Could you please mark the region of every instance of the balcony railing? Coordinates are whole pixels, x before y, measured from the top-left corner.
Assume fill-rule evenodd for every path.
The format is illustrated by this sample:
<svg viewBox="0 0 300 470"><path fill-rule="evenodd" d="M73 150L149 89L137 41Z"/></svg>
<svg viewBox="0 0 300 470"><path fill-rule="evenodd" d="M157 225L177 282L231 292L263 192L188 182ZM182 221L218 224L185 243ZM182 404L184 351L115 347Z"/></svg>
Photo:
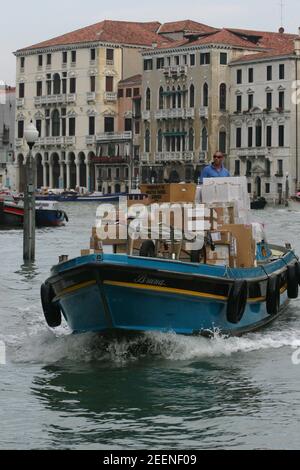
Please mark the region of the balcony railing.
<svg viewBox="0 0 300 470"><path fill-rule="evenodd" d="M190 108L186 109L186 118L189 118L194 119L195 115L195 109L193 108Z"/></svg>
<svg viewBox="0 0 300 470"><path fill-rule="evenodd" d="M18 107L19 108L24 106L25 100L24 98L17 98L16 101L16 107Z"/></svg>
<svg viewBox="0 0 300 470"><path fill-rule="evenodd" d="M104 101L109 102L116 102L117 100L117 93L115 92L105 92L104 95Z"/></svg>
<svg viewBox="0 0 300 470"><path fill-rule="evenodd" d="M144 120L148 120L146 121L150 120L151 114L152 113L148 110L144 111L142 111L142 119Z"/></svg>
<svg viewBox="0 0 300 470"><path fill-rule="evenodd" d="M185 65L181 65L177 66L165 67L163 72L164 74L165 75L170 77L173 76L187 75L188 69L189 68Z"/></svg>
<svg viewBox="0 0 300 470"><path fill-rule="evenodd" d="M156 162L160 162L177 161L184 161L184 152L163 152L159 153L156 153L155 158Z"/></svg>
<svg viewBox="0 0 300 470"><path fill-rule="evenodd" d="M200 118L206 118L207 120L208 116L208 107L203 107L205 106L201 107L200 106L199 113Z"/></svg>
<svg viewBox="0 0 300 470"><path fill-rule="evenodd" d="M132 139L132 132L130 131L125 131L127 132L120 133L116 133L112 132L106 133L97 134L96 137L96 141L99 142L123 142L121 141L130 142Z"/></svg>
<svg viewBox="0 0 300 470"><path fill-rule="evenodd" d="M94 92L87 92L86 96L87 100L87 102L95 102L96 98L96 93Z"/></svg>
<svg viewBox="0 0 300 470"><path fill-rule="evenodd" d="M150 153L145 152L141 154L141 162L144 163L149 163L150 161Z"/></svg>
<svg viewBox="0 0 300 470"><path fill-rule="evenodd" d="M24 144L24 139L22 138L16 138L15 141L16 148L19 148L23 146Z"/></svg>
<svg viewBox="0 0 300 470"><path fill-rule="evenodd" d="M174 108L170 109L161 109L155 112L155 118L158 119L166 119L183 118L181 119L190 118L194 118L195 113L193 108L183 109L185 108Z"/></svg>
<svg viewBox="0 0 300 470"><path fill-rule="evenodd" d="M64 145L71 145L75 144L75 137L71 136L59 136L57 137L43 137L38 139L35 145L37 147L59 146Z"/></svg>
<svg viewBox="0 0 300 470"><path fill-rule="evenodd" d="M54 104L54 105L58 104L75 103L76 99L76 94L72 93L73 94L60 94L50 95L38 96L34 97L34 104L37 106Z"/></svg>
<svg viewBox="0 0 300 470"><path fill-rule="evenodd" d="M86 136L86 144L89 145L94 145L96 141L96 136L94 135L90 136Z"/></svg>

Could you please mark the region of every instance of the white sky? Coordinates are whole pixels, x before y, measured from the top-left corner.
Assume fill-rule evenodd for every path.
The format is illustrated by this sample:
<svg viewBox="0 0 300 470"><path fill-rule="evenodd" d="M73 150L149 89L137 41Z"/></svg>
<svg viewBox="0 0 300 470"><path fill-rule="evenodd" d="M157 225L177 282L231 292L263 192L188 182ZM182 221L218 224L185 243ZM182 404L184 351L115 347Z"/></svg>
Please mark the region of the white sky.
<svg viewBox="0 0 300 470"><path fill-rule="evenodd" d="M170 1L154 0L144 3L140 0L114 0L110 2L97 0L17 0L10 2L6 0L0 0L0 79L11 85L15 84L15 59L12 52L18 49L106 19L136 21L155 21L165 22L189 19L218 27L239 27L260 30L277 31L281 24L281 13L280 0L209 0L174 0ZM297 33L300 25L300 0L283 0L283 22L286 32Z"/></svg>

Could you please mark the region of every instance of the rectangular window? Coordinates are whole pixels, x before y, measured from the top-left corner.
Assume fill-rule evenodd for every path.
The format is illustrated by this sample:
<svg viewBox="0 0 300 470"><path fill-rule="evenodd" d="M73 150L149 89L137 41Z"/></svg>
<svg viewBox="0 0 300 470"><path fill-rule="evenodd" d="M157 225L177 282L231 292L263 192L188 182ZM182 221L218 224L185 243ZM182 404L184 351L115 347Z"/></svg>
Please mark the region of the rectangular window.
<svg viewBox="0 0 300 470"><path fill-rule="evenodd" d="M220 55L220 64L223 65L227 65L227 53L221 52Z"/></svg>
<svg viewBox="0 0 300 470"><path fill-rule="evenodd" d="M285 95L284 91L280 91L279 94L279 102L278 100L279 108L280 110L284 110L285 104Z"/></svg>
<svg viewBox="0 0 300 470"><path fill-rule="evenodd" d="M277 175L279 176L283 176L283 160L277 160Z"/></svg>
<svg viewBox="0 0 300 470"><path fill-rule="evenodd" d="M254 73L253 68L249 68L248 71L248 81L249 83L253 83L254 79Z"/></svg>
<svg viewBox="0 0 300 470"><path fill-rule="evenodd" d="M278 143L279 147L284 147L285 141L284 143L285 138L284 140L285 129L284 125L279 125L278 130Z"/></svg>
<svg viewBox="0 0 300 470"><path fill-rule="evenodd" d="M52 54L47 54L47 63L46 61L47 65L51 65L52 61Z"/></svg>
<svg viewBox="0 0 300 470"><path fill-rule="evenodd" d="M106 92L113 92L114 86L114 82L113 77L109 76L108 76L106 78Z"/></svg>
<svg viewBox="0 0 300 470"><path fill-rule="evenodd" d="M72 64L76 63L76 51L71 51L71 60Z"/></svg>
<svg viewBox="0 0 300 470"><path fill-rule="evenodd" d="M268 147L272 147L272 126L267 126L266 129L266 146Z"/></svg>
<svg viewBox="0 0 300 470"><path fill-rule="evenodd" d="M248 97L248 110L251 110L253 107L253 102L254 102L253 100L254 96L253 94L249 94Z"/></svg>
<svg viewBox="0 0 300 470"><path fill-rule="evenodd" d="M126 132L128 131L132 131L132 119L128 118L125 118L124 127L124 128Z"/></svg>
<svg viewBox="0 0 300 470"><path fill-rule="evenodd" d="M267 92L266 95L266 106L267 110L271 110L272 108L272 92Z"/></svg>
<svg viewBox="0 0 300 470"><path fill-rule="evenodd" d="M52 82L51 80L47 80L46 84L47 86L47 95L51 95L52 89Z"/></svg>
<svg viewBox="0 0 300 470"><path fill-rule="evenodd" d="M219 150L224 154L226 154L227 147L226 142L226 132L222 131L219 134Z"/></svg>
<svg viewBox="0 0 300 470"><path fill-rule="evenodd" d="M110 132L114 132L114 118L112 117L105 117L104 120L104 129L105 133Z"/></svg>
<svg viewBox="0 0 300 470"><path fill-rule="evenodd" d="M114 49L106 49L106 61L110 63L112 63L114 60Z"/></svg>
<svg viewBox="0 0 300 470"><path fill-rule="evenodd" d="M62 62L63 64L67 64L67 53L68 52L64 51L62 53Z"/></svg>
<svg viewBox="0 0 300 470"><path fill-rule="evenodd" d="M69 136L75 136L76 134L76 119L74 118L69 118Z"/></svg>
<svg viewBox="0 0 300 470"><path fill-rule="evenodd" d="M24 98L25 94L25 84L23 83L19 83L19 98Z"/></svg>
<svg viewBox="0 0 300 470"><path fill-rule="evenodd" d="M139 121L135 121L135 134L138 135L140 134L140 123Z"/></svg>
<svg viewBox="0 0 300 470"><path fill-rule="evenodd" d="M236 100L236 111L240 113L242 110L242 95L237 95Z"/></svg>
<svg viewBox="0 0 300 470"><path fill-rule="evenodd" d="M94 116L90 116L89 119L89 135L91 136L95 135L95 118Z"/></svg>
<svg viewBox="0 0 300 470"><path fill-rule="evenodd" d="M138 88L134 88L133 91L133 96L135 97L140 95L140 89Z"/></svg>
<svg viewBox="0 0 300 470"><path fill-rule="evenodd" d="M267 81L271 81L272 79L272 66L267 66Z"/></svg>
<svg viewBox="0 0 300 470"><path fill-rule="evenodd" d="M248 127L248 147L252 147L253 145L253 127Z"/></svg>
<svg viewBox="0 0 300 470"><path fill-rule="evenodd" d="M96 59L96 50L97 49L94 48L90 49L90 59L91 61L95 61Z"/></svg>
<svg viewBox="0 0 300 470"><path fill-rule="evenodd" d="M163 69L164 67L164 58L157 58L156 64L156 68L159 69Z"/></svg>
<svg viewBox="0 0 300 470"><path fill-rule="evenodd" d="M38 66L41 67L43 66L43 55L39 55L38 58Z"/></svg>
<svg viewBox="0 0 300 470"><path fill-rule="evenodd" d="M210 53L200 53L200 65L209 65L210 63Z"/></svg>
<svg viewBox="0 0 300 470"><path fill-rule="evenodd" d="M25 57L21 57L20 60L20 68L23 69L25 68Z"/></svg>
<svg viewBox="0 0 300 470"><path fill-rule="evenodd" d="M285 78L285 64L279 64L279 80L284 80Z"/></svg>
<svg viewBox="0 0 300 470"><path fill-rule="evenodd" d="M61 135L64 136L66 136L66 119L64 116L61 120L62 126L62 131Z"/></svg>
<svg viewBox="0 0 300 470"><path fill-rule="evenodd" d="M179 66L180 64L180 57L178 56L174 56L174 64L175 66Z"/></svg>
<svg viewBox="0 0 300 470"><path fill-rule="evenodd" d="M67 80L68 79L64 78L62 80L62 93L65 94L67 93Z"/></svg>
<svg viewBox="0 0 300 470"><path fill-rule="evenodd" d="M132 96L132 89L131 88L127 88L126 91L126 98L131 98Z"/></svg>
<svg viewBox="0 0 300 470"><path fill-rule="evenodd" d="M238 84L242 84L242 69L238 69L237 72L237 76L236 83Z"/></svg>
<svg viewBox="0 0 300 470"><path fill-rule="evenodd" d="M42 121L40 120L36 120L36 128L39 133L39 137L41 137L42 133Z"/></svg>
<svg viewBox="0 0 300 470"><path fill-rule="evenodd" d="M37 81L36 86L36 96L42 96L42 81Z"/></svg>
<svg viewBox="0 0 300 470"><path fill-rule="evenodd" d="M124 96L124 89L123 88L119 88L118 91L118 98L123 98Z"/></svg>
<svg viewBox="0 0 300 470"><path fill-rule="evenodd" d="M70 93L76 93L76 79L77 78L74 77L70 78Z"/></svg>
<svg viewBox="0 0 300 470"><path fill-rule="evenodd" d="M153 69L153 60L151 59L145 59L144 62L144 71L154 70Z"/></svg>
<svg viewBox="0 0 300 470"><path fill-rule="evenodd" d="M270 183L266 183L265 186L265 193L268 194L270 193Z"/></svg>
<svg viewBox="0 0 300 470"><path fill-rule="evenodd" d="M90 79L90 90L91 92L95 92L96 90L96 78L95 76L91 76Z"/></svg>
<svg viewBox="0 0 300 470"><path fill-rule="evenodd" d="M239 128L236 128L236 148L240 148L241 147L242 139L242 130L239 126Z"/></svg>
<svg viewBox="0 0 300 470"><path fill-rule="evenodd" d="M250 195L252 191L252 187L251 183L248 183L247 188L248 188L248 192Z"/></svg>
<svg viewBox="0 0 300 470"><path fill-rule="evenodd" d="M187 55L183 55L182 57L183 63L183 65L187 65Z"/></svg>
<svg viewBox="0 0 300 470"><path fill-rule="evenodd" d="M190 54L190 66L195 66L195 54Z"/></svg>
<svg viewBox="0 0 300 470"><path fill-rule="evenodd" d="M235 160L235 167L234 176L240 176L240 160Z"/></svg>
<svg viewBox="0 0 300 470"><path fill-rule="evenodd" d="M24 121L18 121L18 138L23 138L24 136Z"/></svg>

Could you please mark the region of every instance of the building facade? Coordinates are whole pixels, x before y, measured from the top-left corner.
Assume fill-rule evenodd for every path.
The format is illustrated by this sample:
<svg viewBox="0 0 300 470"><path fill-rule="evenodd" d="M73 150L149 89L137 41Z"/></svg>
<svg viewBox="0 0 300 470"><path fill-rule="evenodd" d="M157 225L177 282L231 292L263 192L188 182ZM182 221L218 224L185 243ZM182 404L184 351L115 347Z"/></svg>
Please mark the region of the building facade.
<svg viewBox="0 0 300 470"><path fill-rule="evenodd" d="M14 156L14 149L15 141L14 137L15 131L15 88L3 84L0 88L0 187L3 186L8 188L12 186L13 182L13 172L11 172Z"/></svg>
<svg viewBox="0 0 300 470"><path fill-rule="evenodd" d="M99 175L97 175L97 152L103 151L103 145L111 140L117 142L118 136L114 137L118 127L118 82L130 76L137 75L141 70L140 50L151 47L154 42L169 42L157 36L156 32L160 23L137 23L104 21L96 25L20 50L15 53L17 59L16 142L17 186L19 190L24 190L25 170L24 165L27 149L24 139L24 129L32 119L41 135L33 150L37 169L37 187L66 188L85 187L92 190L99 188Z"/></svg>

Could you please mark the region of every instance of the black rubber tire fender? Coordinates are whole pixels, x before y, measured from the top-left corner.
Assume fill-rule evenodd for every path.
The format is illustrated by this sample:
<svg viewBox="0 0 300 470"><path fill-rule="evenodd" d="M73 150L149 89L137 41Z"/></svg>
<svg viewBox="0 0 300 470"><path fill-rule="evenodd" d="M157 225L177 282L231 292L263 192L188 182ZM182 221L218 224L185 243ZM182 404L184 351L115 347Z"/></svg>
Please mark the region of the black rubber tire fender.
<svg viewBox="0 0 300 470"><path fill-rule="evenodd" d="M298 260L295 264L295 271L298 282L298 285L300 285L300 263Z"/></svg>
<svg viewBox="0 0 300 470"><path fill-rule="evenodd" d="M238 324L241 320L244 314L246 306L248 294L248 288L247 281L243 280L238 280L240 281L235 281L233 285L231 286L227 303L227 321L233 324Z"/></svg>
<svg viewBox="0 0 300 470"><path fill-rule="evenodd" d="M155 257L155 246L153 241L151 240L147 240L143 242L140 248L139 255L142 257Z"/></svg>
<svg viewBox="0 0 300 470"><path fill-rule="evenodd" d="M273 316L277 314L279 310L280 306L280 276L274 275L269 277L267 287L266 300L266 304L267 312L268 314Z"/></svg>
<svg viewBox="0 0 300 470"><path fill-rule="evenodd" d="M288 265L287 268L287 286L288 298L290 299L294 299L298 298L299 288L297 269L296 264L292 264L294 265Z"/></svg>
<svg viewBox="0 0 300 470"><path fill-rule="evenodd" d="M61 312L58 304L53 302L53 299L55 296L53 289L51 285L47 283L43 283L41 286L41 301L44 315L47 323L50 328L55 328L61 325L62 318L61 317Z"/></svg>

